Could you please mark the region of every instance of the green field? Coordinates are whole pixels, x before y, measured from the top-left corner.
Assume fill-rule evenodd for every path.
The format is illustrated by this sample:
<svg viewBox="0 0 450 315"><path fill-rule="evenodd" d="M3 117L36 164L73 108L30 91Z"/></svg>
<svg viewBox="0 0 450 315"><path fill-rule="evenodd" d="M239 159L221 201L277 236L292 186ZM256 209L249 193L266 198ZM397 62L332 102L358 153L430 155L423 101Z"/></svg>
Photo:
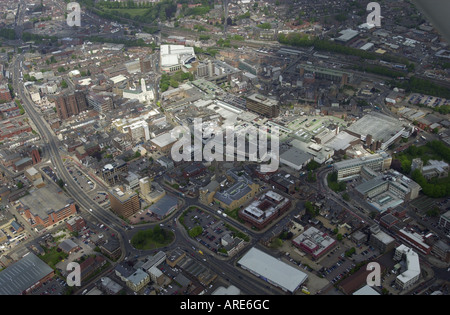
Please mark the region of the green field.
<svg viewBox="0 0 450 315"><path fill-rule="evenodd" d="M144 250L154 249L166 246L171 243L174 239L174 233L168 230L162 229L158 226L156 226L152 229L144 230L145 231L140 231L133 236L131 240L131 244L137 249Z"/></svg>
<svg viewBox="0 0 450 315"><path fill-rule="evenodd" d="M129 8L113 9L109 9L105 8L104 11L110 13L116 13L125 14L129 14L131 18L137 16L141 16L145 15L148 11L150 9L146 8Z"/></svg>
<svg viewBox="0 0 450 315"><path fill-rule="evenodd" d="M45 253L44 255L40 255L39 258L40 258L52 268L55 269L55 265L59 262L65 260L69 255L61 251L58 251L58 247L56 246L52 248L47 248L45 247L43 248Z"/></svg>

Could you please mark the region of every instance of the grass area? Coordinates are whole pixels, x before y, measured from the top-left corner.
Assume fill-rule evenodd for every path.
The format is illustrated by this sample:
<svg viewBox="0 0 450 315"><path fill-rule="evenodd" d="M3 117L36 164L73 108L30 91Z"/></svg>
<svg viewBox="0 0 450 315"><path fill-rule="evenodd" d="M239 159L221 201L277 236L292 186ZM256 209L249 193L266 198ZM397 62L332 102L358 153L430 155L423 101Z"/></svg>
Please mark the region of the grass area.
<svg viewBox="0 0 450 315"><path fill-rule="evenodd" d="M132 17L131 18L138 16L143 16L147 13L149 9L147 8L129 8L111 9L106 9L106 8L103 10L109 13L115 13L128 14Z"/></svg>
<svg viewBox="0 0 450 315"><path fill-rule="evenodd" d="M61 261L66 260L69 255L60 250L59 250L57 246L56 246L52 248L43 248L45 253L44 255L40 255L39 258L43 260L46 263L53 269L55 269L55 265Z"/></svg>
<svg viewBox="0 0 450 315"><path fill-rule="evenodd" d="M174 234L170 231L163 229L156 225L153 229L149 229L144 231L140 231L134 235L131 241L132 246L140 250L147 250L154 249L166 246L171 243L174 239Z"/></svg>

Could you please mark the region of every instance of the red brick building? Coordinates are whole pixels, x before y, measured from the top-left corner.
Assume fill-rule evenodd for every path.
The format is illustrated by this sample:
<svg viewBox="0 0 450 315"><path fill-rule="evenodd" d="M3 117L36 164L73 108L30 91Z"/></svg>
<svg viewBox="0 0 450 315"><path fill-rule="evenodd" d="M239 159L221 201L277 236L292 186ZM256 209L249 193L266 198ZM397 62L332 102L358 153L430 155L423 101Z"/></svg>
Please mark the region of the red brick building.
<svg viewBox="0 0 450 315"><path fill-rule="evenodd" d="M46 187L35 190L20 199L20 207L18 208L19 212L24 214L32 228L42 229L53 225L76 214L76 207L73 200L63 195L61 190L58 190L52 186L46 186Z"/></svg>
<svg viewBox="0 0 450 315"><path fill-rule="evenodd" d="M0 121L0 141L20 134L26 132L31 132L32 128L27 124L21 120L19 119L7 119L9 120Z"/></svg>
<svg viewBox="0 0 450 315"><path fill-rule="evenodd" d="M65 120L72 116L78 115L80 113L87 110L87 102L86 97L83 92L78 91L73 94L65 95L59 95L56 99L55 103L58 116L61 120Z"/></svg>
<svg viewBox="0 0 450 315"><path fill-rule="evenodd" d="M8 102L12 100L11 94L9 89L7 85L0 85L0 102L3 101L4 101Z"/></svg>
<svg viewBox="0 0 450 315"><path fill-rule="evenodd" d="M70 232L76 232L81 231L85 226L86 228L86 223L84 219L82 217L78 216L79 217L75 217L67 221L66 224L67 227Z"/></svg>
<svg viewBox="0 0 450 315"><path fill-rule="evenodd" d="M272 222L274 220L279 217L291 207L291 200L272 191L269 191L246 207L238 212L238 217L246 222L251 224L258 229L262 229Z"/></svg>

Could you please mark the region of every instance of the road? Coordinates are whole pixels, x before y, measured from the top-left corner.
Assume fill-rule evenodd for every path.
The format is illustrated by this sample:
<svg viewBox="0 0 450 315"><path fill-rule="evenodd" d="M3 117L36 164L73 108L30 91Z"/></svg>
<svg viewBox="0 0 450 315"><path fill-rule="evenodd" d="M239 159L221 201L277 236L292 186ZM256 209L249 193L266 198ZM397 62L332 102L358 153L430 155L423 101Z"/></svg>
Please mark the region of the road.
<svg viewBox="0 0 450 315"><path fill-rule="evenodd" d="M73 179L71 175L67 171L64 165L58 148L62 145L53 133L48 125L37 112L28 94L24 89L24 87L19 81L21 68L20 64L23 59L23 55L18 55L15 61L13 80L14 89L17 93L27 114L36 127L38 132L45 142L45 147L56 172L58 176L67 184L66 189L68 194L74 198L82 211L88 212L102 222L110 226L117 234L122 245L122 249L125 254L126 248L125 242L126 236L125 231L121 228L122 222L113 214L92 201L89 196L85 193ZM92 212L88 211L92 208Z"/></svg>

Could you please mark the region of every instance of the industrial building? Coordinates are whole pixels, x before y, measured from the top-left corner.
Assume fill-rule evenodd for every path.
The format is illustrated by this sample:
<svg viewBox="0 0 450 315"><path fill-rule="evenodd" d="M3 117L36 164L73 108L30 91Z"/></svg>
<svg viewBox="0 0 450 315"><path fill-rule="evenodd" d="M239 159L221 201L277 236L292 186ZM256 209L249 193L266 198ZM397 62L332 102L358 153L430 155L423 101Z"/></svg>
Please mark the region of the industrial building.
<svg viewBox="0 0 450 315"><path fill-rule="evenodd" d="M178 209L178 202L177 198L168 195L164 195L162 198L152 205L149 207L148 211L160 220L164 219L166 217L172 213L174 211Z"/></svg>
<svg viewBox="0 0 450 315"><path fill-rule="evenodd" d="M284 291L291 293L293 293L298 290L301 285L307 280L308 276L303 272L273 257L254 247L253 247L238 261L238 265L249 272L275 286L280 288Z"/></svg>
<svg viewBox="0 0 450 315"><path fill-rule="evenodd" d="M0 295L22 295L30 293L33 289L37 289L45 282L53 278L54 274L54 270L40 259L34 253L29 253L21 259L0 272Z"/></svg>
<svg viewBox="0 0 450 315"><path fill-rule="evenodd" d="M280 155L280 162L285 165L297 171L301 170L303 168L313 159L312 155L297 148L290 148L289 150L285 152Z"/></svg>
<svg viewBox="0 0 450 315"><path fill-rule="evenodd" d="M412 127L395 118L376 112L371 112L364 116L346 129L346 132L359 138L373 151L384 150L401 137L409 137L412 131Z"/></svg>
<svg viewBox="0 0 450 315"><path fill-rule="evenodd" d="M300 75L311 82L316 79L322 79L332 81L340 84L340 86L350 84L353 80L353 74L349 72L345 72L340 70L332 69L311 65L306 64L302 64L300 67Z"/></svg>

